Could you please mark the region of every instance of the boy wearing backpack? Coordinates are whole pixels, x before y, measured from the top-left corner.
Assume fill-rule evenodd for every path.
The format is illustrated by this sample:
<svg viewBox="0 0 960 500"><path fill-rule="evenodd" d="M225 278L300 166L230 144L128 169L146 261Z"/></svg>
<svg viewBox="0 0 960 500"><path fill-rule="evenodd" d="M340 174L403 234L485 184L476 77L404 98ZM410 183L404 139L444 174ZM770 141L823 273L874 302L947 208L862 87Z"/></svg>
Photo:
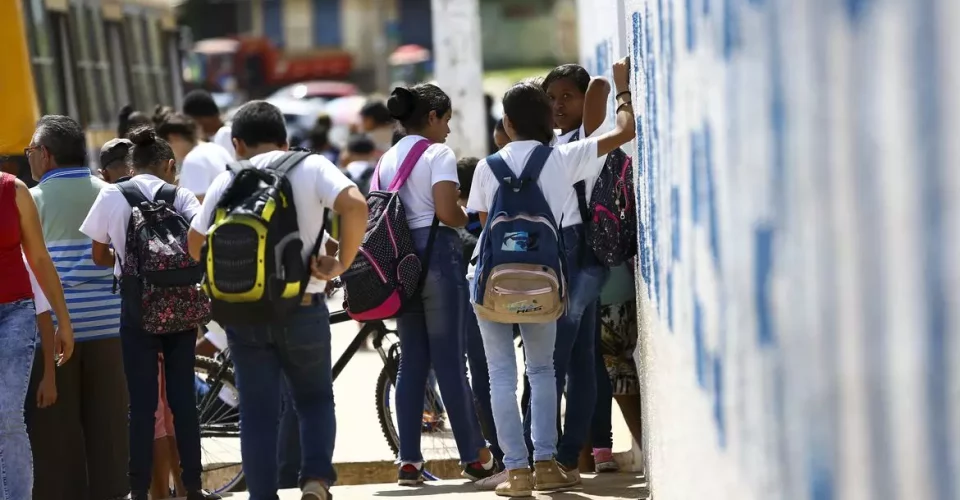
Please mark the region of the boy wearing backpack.
<svg viewBox="0 0 960 500"><path fill-rule="evenodd" d="M614 64L614 81L621 94L615 129L601 136L552 148L547 146L553 139L551 104L542 89L529 83L516 84L504 95L505 129L513 141L498 153L478 163L468 207L479 212L484 225L473 279L472 296L488 361L493 412L507 472L489 483L498 482L496 494L511 497L530 496L533 490L565 489L578 483L580 478L561 469L555 459L557 435L556 424L558 392L554 367L554 349L558 336L558 320L570 304L567 289L579 286L576 275L570 278L567 269L573 267L568 256L582 243L580 226L566 224L564 207L573 183L596 176L600 167L596 160L634 137L635 125L627 82L628 62L624 59ZM516 397L517 381L512 325L519 322L526 356L526 370L531 386L531 414L535 474L531 474Z"/></svg>
<svg viewBox="0 0 960 500"><path fill-rule="evenodd" d="M197 327L210 319L209 302L198 287L204 270L187 252L187 233L190 221L201 208L192 192L172 186L176 173L173 150L148 125L131 132L128 137L133 144L128 158L135 174L131 179L102 189L79 229L93 240L93 260L100 265L113 265L118 278L121 301L120 339L130 401L129 434L129 477L132 500L146 500L151 481L154 437L154 420L158 397L158 353L164 354L168 402L173 414L187 500L220 499L218 495L204 491L201 486L202 470L199 427L194 388L194 349Z"/></svg>
<svg viewBox="0 0 960 500"><path fill-rule="evenodd" d="M300 482L303 500L327 500L336 476L332 462L336 428L333 393L329 314L324 295L325 281L338 276L354 261L366 224L367 204L353 183L322 155L288 151L287 134L281 111L265 101L251 101L238 109L231 126L238 159L244 159L242 170L222 173L208 190L199 216L193 222L190 234L190 254L203 261L208 271L203 285L212 298L214 319L226 328L240 398L241 448L245 476L251 500L275 500L278 477L277 451L281 377L287 382L300 424L301 465ZM338 257L326 255L321 246L326 210L332 207L341 217Z"/></svg>

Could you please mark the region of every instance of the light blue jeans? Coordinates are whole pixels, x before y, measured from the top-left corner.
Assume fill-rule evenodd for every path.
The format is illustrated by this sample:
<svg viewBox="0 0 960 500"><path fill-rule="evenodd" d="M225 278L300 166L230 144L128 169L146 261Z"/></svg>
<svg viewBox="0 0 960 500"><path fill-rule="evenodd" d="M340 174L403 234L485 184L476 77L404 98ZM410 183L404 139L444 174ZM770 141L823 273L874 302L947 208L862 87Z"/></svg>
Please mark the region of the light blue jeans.
<svg viewBox="0 0 960 500"><path fill-rule="evenodd" d="M15 302L0 304L0 500L31 500L33 487L32 455L24 418L24 405L37 343L37 325L33 299L24 299Z"/></svg>
<svg viewBox="0 0 960 500"><path fill-rule="evenodd" d="M496 323L477 318L488 365L491 395L491 405L499 444L504 454L503 463L507 469L520 469L529 467L529 451L524 439L524 430L517 398L518 377L512 324ZM531 388L530 404L532 416L533 457L537 461L552 459L557 451L557 390L554 365L554 351L556 339L556 322L538 324L521 324L520 328L525 356L526 372Z"/></svg>

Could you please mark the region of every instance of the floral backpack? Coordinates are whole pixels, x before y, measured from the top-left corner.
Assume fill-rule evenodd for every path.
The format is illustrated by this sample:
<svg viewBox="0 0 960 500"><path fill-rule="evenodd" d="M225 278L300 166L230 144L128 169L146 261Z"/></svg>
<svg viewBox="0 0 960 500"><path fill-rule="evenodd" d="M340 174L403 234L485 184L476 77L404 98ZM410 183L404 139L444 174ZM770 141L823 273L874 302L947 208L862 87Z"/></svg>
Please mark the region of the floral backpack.
<svg viewBox="0 0 960 500"><path fill-rule="evenodd" d="M189 223L173 208L177 188L165 183L152 201L145 197L138 186L130 180L116 184L132 208L127 228L124 256L120 259L121 267L120 289L125 319L151 333L162 334L191 330L210 321L211 307L209 299L199 288L204 272L202 266L189 255L187 241Z"/></svg>

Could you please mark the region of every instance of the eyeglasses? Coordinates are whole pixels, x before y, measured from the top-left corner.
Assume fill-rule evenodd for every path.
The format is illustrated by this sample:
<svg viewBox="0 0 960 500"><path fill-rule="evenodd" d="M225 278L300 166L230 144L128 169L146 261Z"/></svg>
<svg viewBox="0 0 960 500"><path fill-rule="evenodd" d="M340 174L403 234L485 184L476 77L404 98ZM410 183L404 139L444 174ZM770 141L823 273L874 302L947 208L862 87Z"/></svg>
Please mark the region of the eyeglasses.
<svg viewBox="0 0 960 500"><path fill-rule="evenodd" d="M43 148L43 146L41 145L35 145L37 146L32 146L24 148L24 155L28 157L30 156L32 152Z"/></svg>

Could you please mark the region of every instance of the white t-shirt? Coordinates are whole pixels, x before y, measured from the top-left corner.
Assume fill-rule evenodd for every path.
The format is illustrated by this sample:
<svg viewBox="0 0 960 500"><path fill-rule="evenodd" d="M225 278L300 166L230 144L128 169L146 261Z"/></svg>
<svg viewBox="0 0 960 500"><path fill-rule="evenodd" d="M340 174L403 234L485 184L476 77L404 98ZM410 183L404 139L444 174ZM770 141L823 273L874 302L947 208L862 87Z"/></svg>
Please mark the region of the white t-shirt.
<svg viewBox="0 0 960 500"><path fill-rule="evenodd" d="M359 181L365 172L369 169L375 167L375 165L371 165L371 163L367 161L353 161L346 166L345 171L348 177L355 182Z"/></svg>
<svg viewBox="0 0 960 500"><path fill-rule="evenodd" d="M434 143L429 146L414 167L406 182L399 192L406 214L409 228L414 229L431 226L435 214L435 207L432 188L437 182L450 181L459 185L455 153L446 144ZM380 188L386 190L405 158L415 143L425 138L417 135L408 135L387 151L380 160Z"/></svg>
<svg viewBox="0 0 960 500"><path fill-rule="evenodd" d="M565 227L582 223L582 217L580 213L579 206L575 190L571 189L570 193L564 204L563 215ZM598 175L606 160L606 155L595 159L597 165L596 174L584 179L585 183L585 188L586 202L589 204ZM554 144L568 144L575 133L578 133L579 140L585 140L583 124L580 128L557 136ZM598 128L590 137L592 138L601 135Z"/></svg>
<svg viewBox="0 0 960 500"><path fill-rule="evenodd" d="M558 224L565 227L580 223L579 212L575 221L570 221L564 210L568 197L573 193L572 184L591 177L596 178L602 165L595 161L597 154L597 139L592 138L554 147L551 155L546 161L539 177L538 184ZM485 159L481 159L476 168L467 207L478 212L489 212L495 195L499 187L499 183ZM518 175L522 172L530 155L540 142L528 140L510 142L499 153L511 171Z"/></svg>
<svg viewBox="0 0 960 500"><path fill-rule="evenodd" d="M34 297L35 308L37 317L42 314L51 310L51 307L42 290L24 254L23 259L28 272Z"/></svg>
<svg viewBox="0 0 960 500"><path fill-rule="evenodd" d="M121 276L120 260L125 254L125 247L127 227L132 210L127 200L116 185L109 185L100 191L79 230L98 243L112 245L117 256L114 272L116 276ZM200 205L195 195L187 189L178 188L174 203L174 209L184 217L187 221L191 221L200 210ZM131 182L135 184L147 199L153 200L156 194L165 182L154 175L140 174L131 178Z"/></svg>
<svg viewBox="0 0 960 500"><path fill-rule="evenodd" d="M220 146L225 150L226 150L232 160L236 159L236 152L232 140L232 127L229 125L224 125L215 133L211 141L211 142Z"/></svg>
<svg viewBox="0 0 960 500"><path fill-rule="evenodd" d="M290 170L288 177L290 182L297 211L297 220L303 246L302 257L307 260L320 233L323 222L324 209L332 208L336 199L342 191L355 185L337 167L321 155L314 154L307 157L302 163ZM214 209L220 198L233 179L233 173L225 172L218 176L206 193L199 216L194 219L190 227L201 234L206 235L213 218ZM262 169L268 166L285 152L278 150L255 156L249 160L257 168ZM311 277L305 293L324 293L325 282ZM319 255L325 255L326 251L324 245L320 245Z"/></svg>
<svg viewBox="0 0 960 500"><path fill-rule="evenodd" d="M179 176L179 185L199 196L205 195L207 190L219 174L227 170L227 163L235 161L230 153L219 145L212 142L205 142L197 145L184 157Z"/></svg>

